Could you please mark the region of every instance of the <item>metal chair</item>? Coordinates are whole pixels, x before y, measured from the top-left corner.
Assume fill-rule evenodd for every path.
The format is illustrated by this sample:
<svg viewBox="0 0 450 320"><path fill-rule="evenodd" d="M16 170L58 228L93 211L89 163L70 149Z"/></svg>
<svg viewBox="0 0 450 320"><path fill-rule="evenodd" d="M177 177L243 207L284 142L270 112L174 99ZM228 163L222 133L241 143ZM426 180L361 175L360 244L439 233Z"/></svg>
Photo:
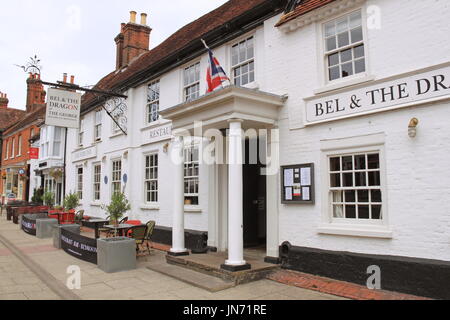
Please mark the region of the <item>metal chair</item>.
<svg viewBox="0 0 450 320"><path fill-rule="evenodd" d="M140 226L136 226L131 228L131 238L133 238L135 240L136 244L136 253L138 256L140 247L141 246L145 243L146 239L147 231L148 227L144 225ZM147 249L149 252L150 255L150 251L147 245Z"/></svg>
<svg viewBox="0 0 450 320"><path fill-rule="evenodd" d="M151 253L151 247L150 243L152 243L152 237L156 224L156 222L154 221L149 221L146 226L147 228L145 236L145 241L150 255Z"/></svg>

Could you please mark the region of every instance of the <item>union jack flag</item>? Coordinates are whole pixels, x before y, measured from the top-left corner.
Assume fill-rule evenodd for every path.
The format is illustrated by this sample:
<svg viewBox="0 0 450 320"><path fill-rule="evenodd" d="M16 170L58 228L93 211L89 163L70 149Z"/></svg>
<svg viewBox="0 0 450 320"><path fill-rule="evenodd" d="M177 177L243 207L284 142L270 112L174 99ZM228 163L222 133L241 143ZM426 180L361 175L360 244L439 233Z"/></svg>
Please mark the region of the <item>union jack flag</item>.
<svg viewBox="0 0 450 320"><path fill-rule="evenodd" d="M206 42L202 40L202 41L207 49L209 54L209 63L207 73L207 82L208 86L207 93L213 92L223 88L223 83L226 82L230 83L230 80L223 69L220 65L219 61L215 58L213 53L210 48L206 44Z"/></svg>

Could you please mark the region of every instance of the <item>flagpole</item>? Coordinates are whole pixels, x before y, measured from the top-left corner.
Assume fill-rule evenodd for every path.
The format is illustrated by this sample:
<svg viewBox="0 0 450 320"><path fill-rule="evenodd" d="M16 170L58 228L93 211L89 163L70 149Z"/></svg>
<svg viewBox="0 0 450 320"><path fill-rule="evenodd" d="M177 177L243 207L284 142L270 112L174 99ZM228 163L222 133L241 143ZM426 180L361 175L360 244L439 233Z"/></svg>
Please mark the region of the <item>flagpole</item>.
<svg viewBox="0 0 450 320"><path fill-rule="evenodd" d="M210 49L206 43L204 39L201 39L201 40L204 45L206 49L210 50Z"/></svg>

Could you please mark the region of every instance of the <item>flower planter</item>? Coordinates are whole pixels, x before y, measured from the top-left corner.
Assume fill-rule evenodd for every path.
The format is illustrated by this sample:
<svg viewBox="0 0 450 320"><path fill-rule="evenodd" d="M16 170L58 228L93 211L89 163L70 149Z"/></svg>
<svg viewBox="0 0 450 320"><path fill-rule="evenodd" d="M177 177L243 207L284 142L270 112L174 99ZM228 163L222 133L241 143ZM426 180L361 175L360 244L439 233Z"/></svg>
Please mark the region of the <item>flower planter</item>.
<svg viewBox="0 0 450 320"><path fill-rule="evenodd" d="M58 225L58 221L55 219L50 219L46 218L44 219L37 219L36 222L36 237L39 239L45 239L52 238L53 234L53 227Z"/></svg>
<svg viewBox="0 0 450 320"><path fill-rule="evenodd" d="M135 240L124 237L115 237L117 238L97 239L97 256L98 258L97 262L99 269L100 269L107 273L112 273L136 269L137 266L136 261L136 245Z"/></svg>
<svg viewBox="0 0 450 320"><path fill-rule="evenodd" d="M73 225L57 225L53 227L53 246L58 249L62 249L61 242L61 230L64 229L76 234L81 234L81 229L79 225L75 224Z"/></svg>

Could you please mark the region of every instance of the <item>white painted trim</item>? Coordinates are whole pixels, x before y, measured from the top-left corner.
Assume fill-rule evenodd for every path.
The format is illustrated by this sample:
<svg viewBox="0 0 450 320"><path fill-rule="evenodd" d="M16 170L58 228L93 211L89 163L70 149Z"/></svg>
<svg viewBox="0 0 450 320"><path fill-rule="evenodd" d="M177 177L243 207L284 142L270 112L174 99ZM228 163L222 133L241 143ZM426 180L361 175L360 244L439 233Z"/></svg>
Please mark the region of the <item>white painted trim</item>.
<svg viewBox="0 0 450 320"><path fill-rule="evenodd" d="M160 208L159 204L152 204L154 205L148 204L142 204L140 207L141 210L150 211L159 211L160 209Z"/></svg>
<svg viewBox="0 0 450 320"><path fill-rule="evenodd" d="M351 225L343 225L339 226L334 224L333 225L329 224L323 224L318 229L318 233L321 234L335 235L346 236L361 237L372 238L393 239L393 231L386 228L375 228L371 226L363 227L359 227Z"/></svg>
<svg viewBox="0 0 450 320"><path fill-rule="evenodd" d="M195 206L191 206L185 205L184 208L185 213L202 213L203 211L203 209L199 207Z"/></svg>

